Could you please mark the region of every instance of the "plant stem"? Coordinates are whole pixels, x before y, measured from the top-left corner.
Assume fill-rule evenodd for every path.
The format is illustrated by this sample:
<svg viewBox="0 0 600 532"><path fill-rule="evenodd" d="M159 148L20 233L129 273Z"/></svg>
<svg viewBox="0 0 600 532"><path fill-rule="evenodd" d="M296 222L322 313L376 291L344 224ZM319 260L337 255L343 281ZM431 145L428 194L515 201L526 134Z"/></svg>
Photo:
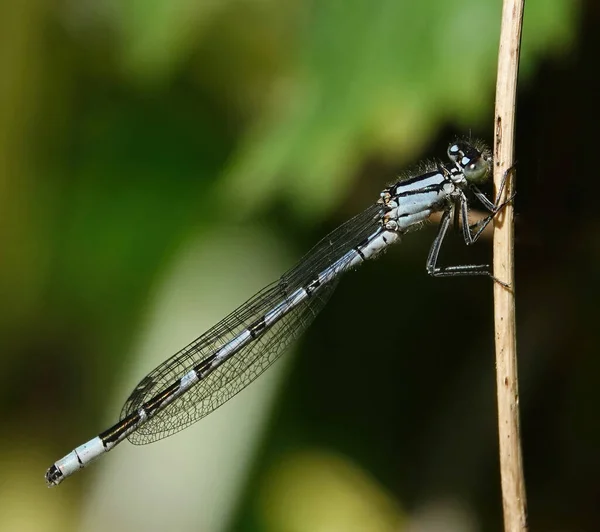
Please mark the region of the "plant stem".
<svg viewBox="0 0 600 532"><path fill-rule="evenodd" d="M519 407L515 312L513 207L509 204L494 223L494 275L509 285L510 290L495 282L494 294L496 365L500 465L505 531L527 531L526 491L523 469L519 420ZM516 90L524 4L524 0L504 0L503 5L496 92L494 164L494 182L497 191L504 174L512 168L514 157L514 135ZM509 179L505 197L513 193L514 171Z"/></svg>

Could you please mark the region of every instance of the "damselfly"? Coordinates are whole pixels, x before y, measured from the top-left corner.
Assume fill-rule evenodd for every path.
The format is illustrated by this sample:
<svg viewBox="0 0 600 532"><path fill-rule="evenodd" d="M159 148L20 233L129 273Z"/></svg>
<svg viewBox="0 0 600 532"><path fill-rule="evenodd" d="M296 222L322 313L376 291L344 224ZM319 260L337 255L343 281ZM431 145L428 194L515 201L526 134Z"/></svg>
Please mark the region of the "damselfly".
<svg viewBox="0 0 600 532"><path fill-rule="evenodd" d="M271 365L282 353L288 344L306 329L331 295L341 274L374 257L408 231L417 228L435 212L442 212L439 229L431 247L426 264L427 272L433 276L483 275L492 277L488 265L437 266L440 248L452 220L457 227L462 218L462 233L466 244L474 243L488 224L507 202L500 204L506 176L493 203L477 187L488 179L493 166L490 150L478 142L456 141L448 149L449 163L429 163L423 173L399 181L382 192L377 202L326 236L290 270L277 281L264 289L197 339L160 365L140 381L125 403L118 423L53 464L45 475L49 486L57 485L64 479L114 447L126 438L134 444L147 444L169 436L187 427L213 411L240 391ZM473 225L469 225L468 190L490 214Z"/></svg>

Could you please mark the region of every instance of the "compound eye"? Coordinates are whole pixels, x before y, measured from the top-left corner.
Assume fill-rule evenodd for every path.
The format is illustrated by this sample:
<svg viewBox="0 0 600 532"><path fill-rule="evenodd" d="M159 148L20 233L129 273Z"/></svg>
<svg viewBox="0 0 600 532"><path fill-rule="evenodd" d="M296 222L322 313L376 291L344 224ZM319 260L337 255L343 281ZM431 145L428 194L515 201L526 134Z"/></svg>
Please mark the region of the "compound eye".
<svg viewBox="0 0 600 532"><path fill-rule="evenodd" d="M457 141L449 146L448 151L448 158L461 169L466 180L475 183L483 182L487 179L492 165L491 155L487 149L481 149L475 145L464 141Z"/></svg>
<svg viewBox="0 0 600 532"><path fill-rule="evenodd" d="M470 159L464 156L462 163L464 175L468 182L478 183L486 180L491 170L491 160L482 153L480 156L474 159Z"/></svg>

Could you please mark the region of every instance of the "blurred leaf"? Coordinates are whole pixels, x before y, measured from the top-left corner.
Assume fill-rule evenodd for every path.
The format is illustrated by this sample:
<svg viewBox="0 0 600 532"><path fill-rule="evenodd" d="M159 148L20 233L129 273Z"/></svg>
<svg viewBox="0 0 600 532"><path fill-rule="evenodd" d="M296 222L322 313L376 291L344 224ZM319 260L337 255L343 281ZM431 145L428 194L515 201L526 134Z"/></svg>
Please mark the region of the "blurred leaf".
<svg viewBox="0 0 600 532"><path fill-rule="evenodd" d="M238 150L223 178L221 197L239 200L238 216L249 215L281 195L289 200L298 216L311 217L332 208L364 159L375 152L399 165L412 158L439 125L452 121L468 130L492 110L501 7L501 0L420 1L367 0L277 3L273 0L224 0L217 2L186 0L135 0L123 3L110 0L113 25L121 39L118 58L127 75L145 83L165 83L177 76L180 67L196 57L199 73L198 79L234 108L246 104L251 116ZM526 11L521 73L528 75L542 55L570 49L580 3L569 0L529 0Z"/></svg>
<svg viewBox="0 0 600 532"><path fill-rule="evenodd" d="M467 127L492 110L500 18L500 1L460 0L451 3L435 0L412 2L355 0L351 2L316 2L294 78L284 81L270 93L270 111L257 119L248 130L223 182L225 197L238 199L247 215L278 195L286 196L298 214L311 215L324 211L337 201L353 175L353 169L370 153L376 151L399 162L415 153L433 130L445 121L455 121ZM538 58L540 49L549 51L569 48L575 28L577 5L569 0L531 0L528 4L526 29L532 35L524 40L523 63L527 65Z"/></svg>
<svg viewBox="0 0 600 532"><path fill-rule="evenodd" d="M123 40L121 50L121 63L125 72L130 76L144 80L158 81L170 77L175 69L186 59L202 37L203 33L214 17L230 4L232 0L207 1L187 0L132 0L125 2L110 0L112 16Z"/></svg>
<svg viewBox="0 0 600 532"><path fill-rule="evenodd" d="M185 237L202 227L202 222L211 217L212 207L210 190L230 148L230 140L226 131L218 126L218 116L204 101L193 103L198 93L180 90L175 101L154 99L132 101L125 97L91 90L92 107L81 112L77 139L74 143L64 188L57 196L59 219L56 230L54 266L50 289L54 303L61 307L78 309L75 321L83 314L92 323L111 332L102 336L102 345L94 345L97 351L119 357L122 353L122 341L148 292L148 288Z"/></svg>
<svg viewBox="0 0 600 532"><path fill-rule="evenodd" d="M347 532L393 532L405 529L406 515L395 500L366 472L348 458L319 450L305 450L301 452L286 454L274 465L263 483L261 491L261 516L263 523L262 529L270 531L308 531L343 530Z"/></svg>

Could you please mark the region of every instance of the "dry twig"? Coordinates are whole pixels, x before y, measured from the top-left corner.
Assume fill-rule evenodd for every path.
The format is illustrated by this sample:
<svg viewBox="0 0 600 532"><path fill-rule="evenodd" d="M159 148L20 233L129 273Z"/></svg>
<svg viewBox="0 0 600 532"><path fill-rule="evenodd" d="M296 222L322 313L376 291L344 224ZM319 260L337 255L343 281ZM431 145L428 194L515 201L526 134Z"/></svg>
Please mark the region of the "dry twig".
<svg viewBox="0 0 600 532"><path fill-rule="evenodd" d="M522 458L519 418L519 405L516 342L514 280L513 212L512 205L508 205L494 223L494 275L509 285L510 290L495 282L494 289L496 365L500 461L505 531L527 531L526 494ZM514 122L517 80L524 0L504 0L503 6L496 93L494 166L494 183L497 190L504 174L512 167L514 158ZM511 194L513 179L509 179L506 195Z"/></svg>

